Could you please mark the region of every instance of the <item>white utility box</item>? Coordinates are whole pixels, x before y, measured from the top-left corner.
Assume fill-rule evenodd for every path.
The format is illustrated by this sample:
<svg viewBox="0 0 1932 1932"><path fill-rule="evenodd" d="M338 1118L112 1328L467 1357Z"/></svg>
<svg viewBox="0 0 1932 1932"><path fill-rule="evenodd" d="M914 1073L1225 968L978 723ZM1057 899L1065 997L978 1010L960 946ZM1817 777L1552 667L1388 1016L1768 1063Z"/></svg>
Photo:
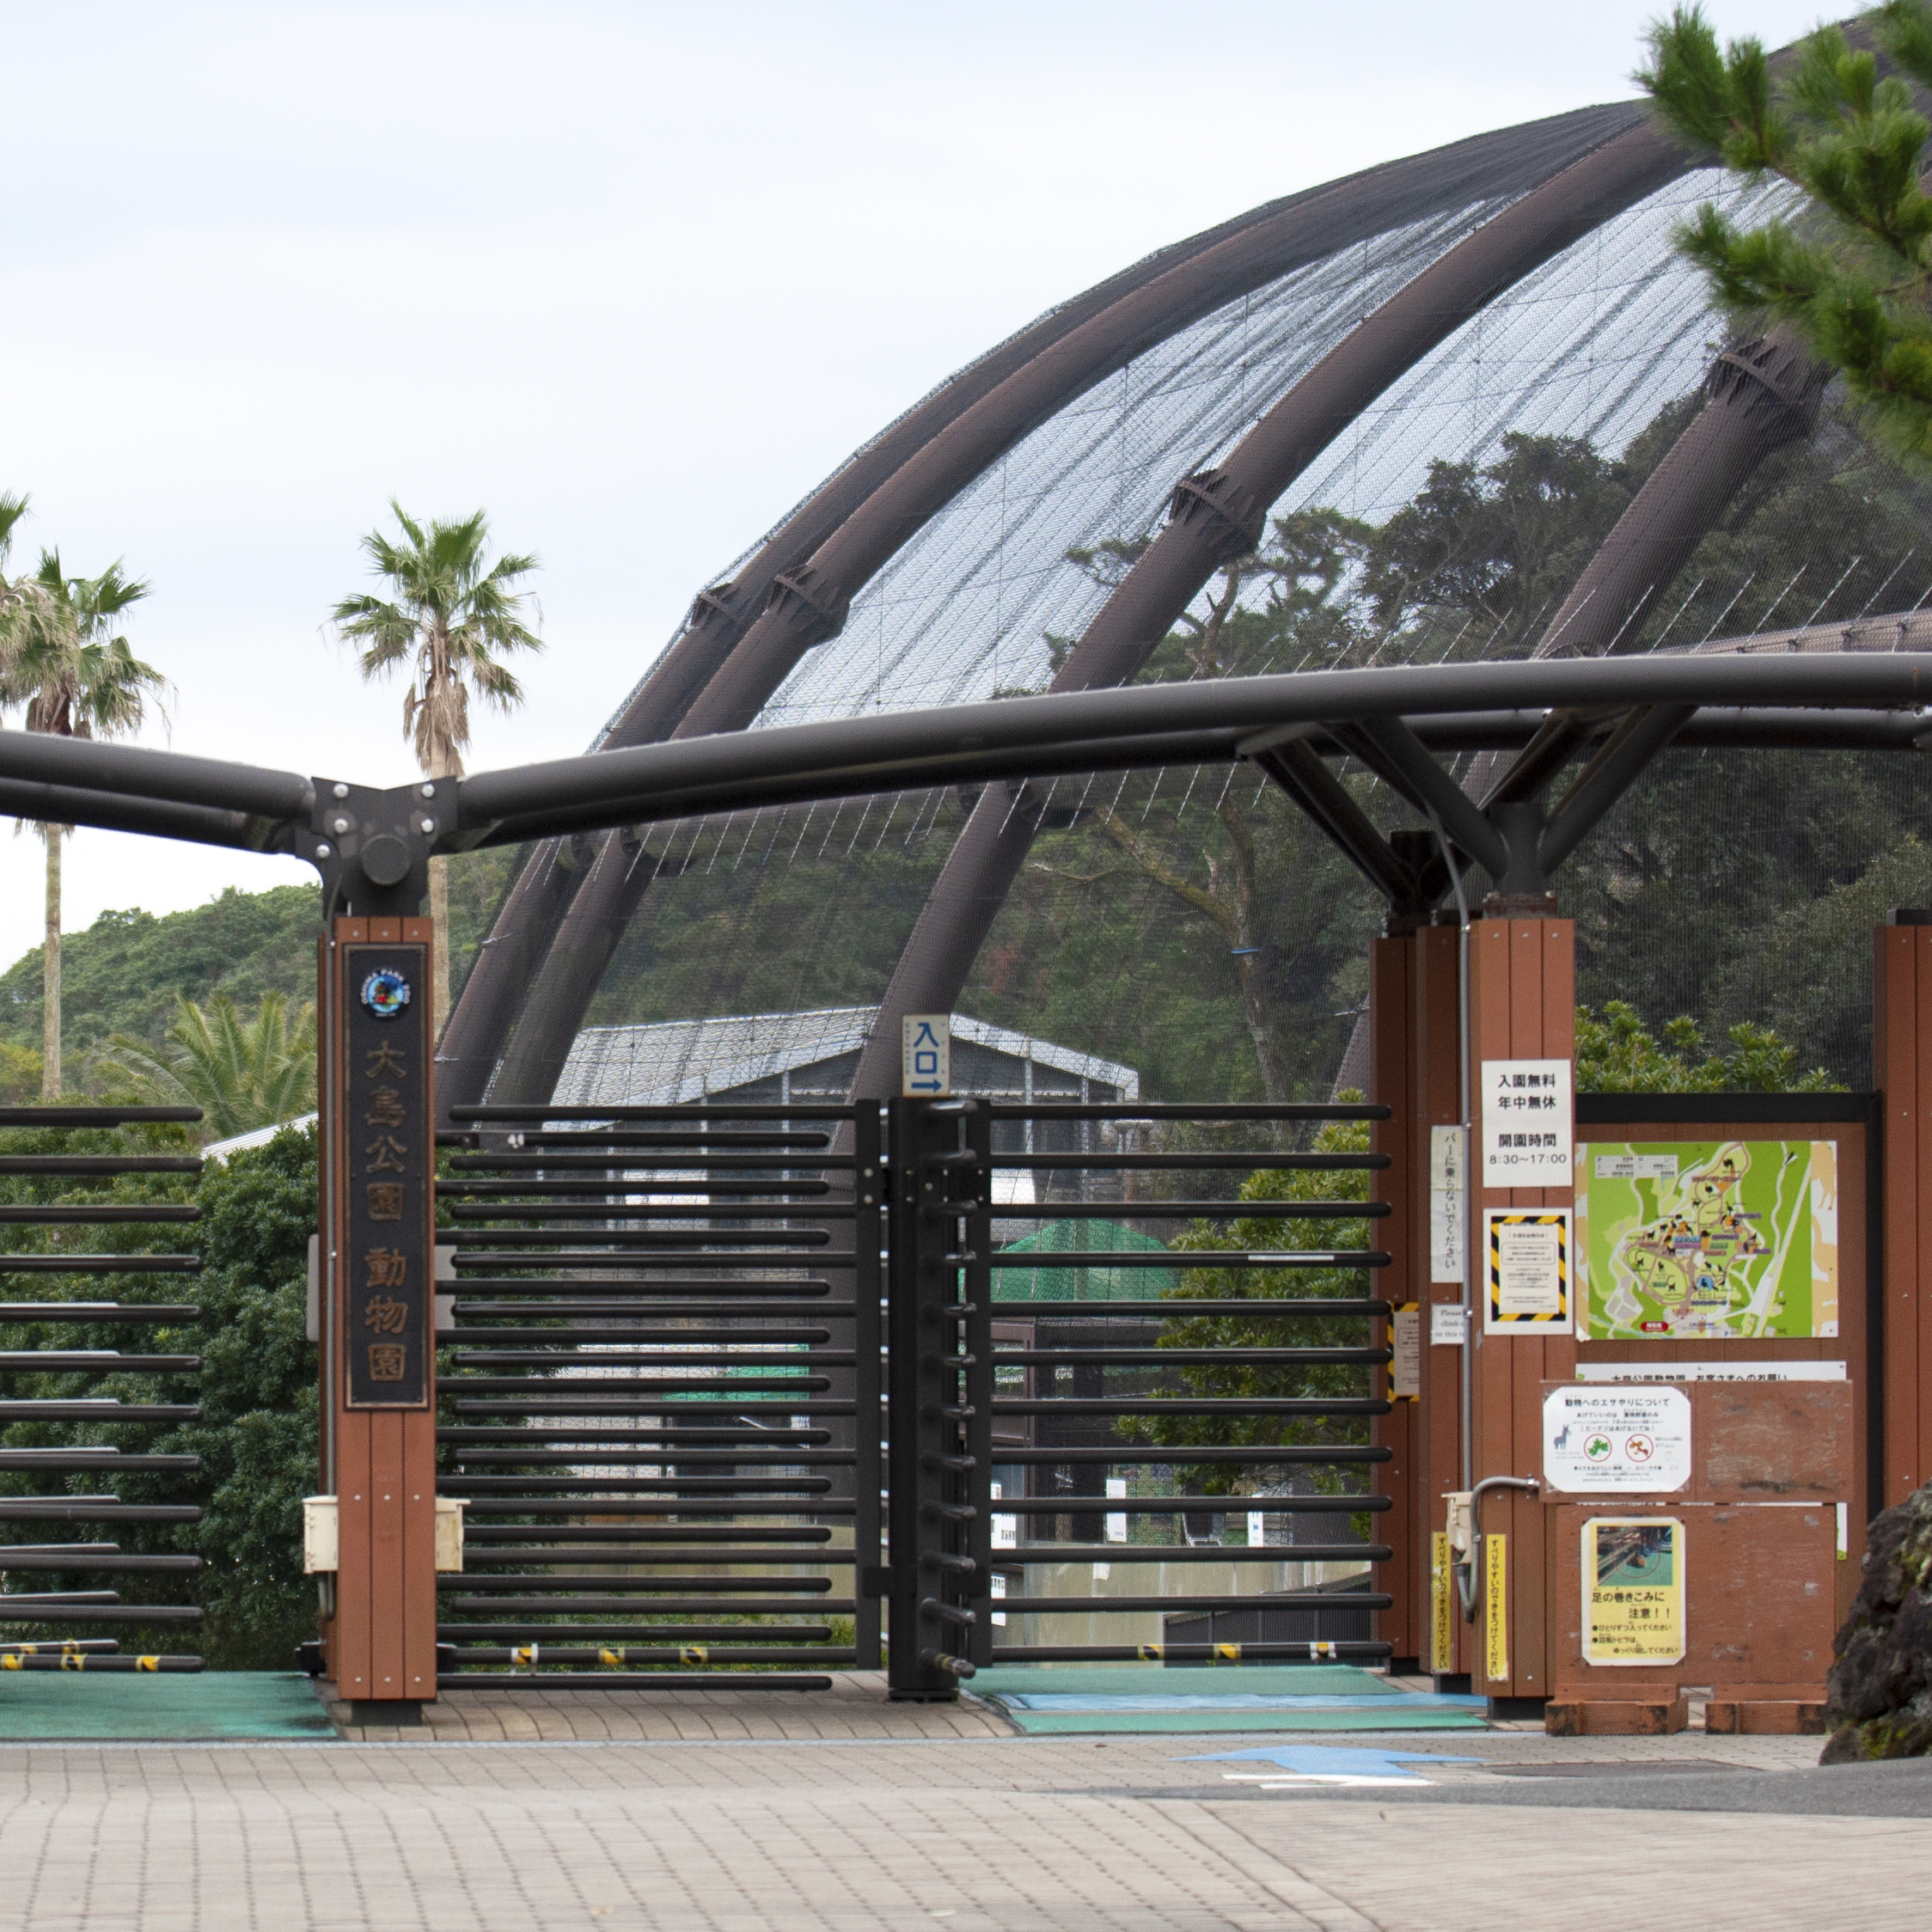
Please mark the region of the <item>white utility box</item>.
<svg viewBox="0 0 1932 1932"><path fill-rule="evenodd" d="M334 1574L339 1568L339 1541L338 1501L333 1495L305 1498L303 1503L303 1568L305 1574ZM435 1498L435 1567L438 1572L461 1572L463 1567L463 1515L465 1499Z"/></svg>

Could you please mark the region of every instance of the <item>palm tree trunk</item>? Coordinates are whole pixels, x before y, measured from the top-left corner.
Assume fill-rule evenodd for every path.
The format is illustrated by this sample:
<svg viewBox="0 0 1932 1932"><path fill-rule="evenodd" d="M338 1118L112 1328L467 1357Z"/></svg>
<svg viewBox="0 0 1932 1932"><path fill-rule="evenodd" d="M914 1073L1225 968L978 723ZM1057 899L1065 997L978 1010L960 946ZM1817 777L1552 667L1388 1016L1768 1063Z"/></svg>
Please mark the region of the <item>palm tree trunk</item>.
<svg viewBox="0 0 1932 1932"><path fill-rule="evenodd" d="M61 874L63 827L51 825L44 828L46 850L45 935L43 962L43 1053L42 1100L57 1101L62 1091L61 1043L62 1036L61 993Z"/></svg>
<svg viewBox="0 0 1932 1932"><path fill-rule="evenodd" d="M432 985L434 1037L439 1041L447 1021L450 1002L450 968L449 928L448 858L432 855L428 863L430 914L432 923Z"/></svg>

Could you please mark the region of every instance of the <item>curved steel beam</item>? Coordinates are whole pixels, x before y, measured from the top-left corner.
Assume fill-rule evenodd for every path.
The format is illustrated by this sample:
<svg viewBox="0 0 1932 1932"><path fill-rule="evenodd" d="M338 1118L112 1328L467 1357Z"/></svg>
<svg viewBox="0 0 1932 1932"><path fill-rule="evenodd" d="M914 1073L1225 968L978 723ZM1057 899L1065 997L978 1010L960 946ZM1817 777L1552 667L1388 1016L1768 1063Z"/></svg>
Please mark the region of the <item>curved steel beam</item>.
<svg viewBox="0 0 1932 1932"><path fill-rule="evenodd" d="M688 739L485 773L456 781L454 823L439 834L432 849L460 850L546 832L644 823L820 798L985 781L1032 760L1085 771L1112 745L1141 762L1176 743L1244 757L1281 741L1287 729L1391 718L1450 720L1469 714L1685 706L1775 711L1887 710L1908 714L1911 732L1932 734L1932 721L1917 715L1932 698L1932 653L1816 653L1773 657L1660 656L1407 666L1117 687ZM24 734L0 733L0 776L9 743Z"/></svg>
<svg viewBox="0 0 1932 1932"><path fill-rule="evenodd" d="M1258 545L1269 509L1296 477L1362 409L1493 298L1590 230L1690 168L1690 157L1647 118L1505 210L1378 309L1270 410L1219 468L1182 483L1168 523L1090 626L1055 680L1055 689L1121 683L1134 676L1220 564ZM1037 817L983 798L949 857L900 958L856 1073L854 1092L879 1091L890 1074L902 1013L951 1009L1030 847Z"/></svg>
<svg viewBox="0 0 1932 1932"><path fill-rule="evenodd" d="M660 717L686 706L676 732L692 737L748 726L806 652L841 629L853 595L960 489L1067 401L1192 321L1242 294L1352 242L1470 200L1530 190L1582 155L1647 122L1641 105L1595 109L1397 162L1291 199L1212 232L1183 260L1156 256L1105 305L1083 301L1051 337L1000 363L999 375L923 428L916 448L896 435L903 453L890 474L816 541L770 541L728 590L700 597L692 621L713 642L744 633L721 669L711 656L700 694L698 645L660 669L636 700L661 687ZM546 1098L606 965L655 871L655 861L606 840L580 885L558 891L565 912L492 1091L517 1103ZM498 963L512 932L529 929L536 887L520 881L462 994L438 1061L443 1087L455 1101L478 1097L510 1021L518 989ZM744 629L755 597L765 607Z"/></svg>

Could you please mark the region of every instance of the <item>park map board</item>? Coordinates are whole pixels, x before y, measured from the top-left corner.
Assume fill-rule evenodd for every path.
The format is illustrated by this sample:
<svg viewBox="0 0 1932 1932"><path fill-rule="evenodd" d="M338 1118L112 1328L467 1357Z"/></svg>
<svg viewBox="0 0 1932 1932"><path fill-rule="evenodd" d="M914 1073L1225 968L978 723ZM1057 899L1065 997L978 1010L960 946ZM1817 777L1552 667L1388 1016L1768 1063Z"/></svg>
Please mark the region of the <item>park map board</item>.
<svg viewBox="0 0 1932 1932"><path fill-rule="evenodd" d="M1733 1140L1674 1143L1593 1143L1578 1147L1576 1197L1582 1335L1592 1340L1641 1341L1807 1339L1837 1334L1837 1149L1833 1140Z"/></svg>

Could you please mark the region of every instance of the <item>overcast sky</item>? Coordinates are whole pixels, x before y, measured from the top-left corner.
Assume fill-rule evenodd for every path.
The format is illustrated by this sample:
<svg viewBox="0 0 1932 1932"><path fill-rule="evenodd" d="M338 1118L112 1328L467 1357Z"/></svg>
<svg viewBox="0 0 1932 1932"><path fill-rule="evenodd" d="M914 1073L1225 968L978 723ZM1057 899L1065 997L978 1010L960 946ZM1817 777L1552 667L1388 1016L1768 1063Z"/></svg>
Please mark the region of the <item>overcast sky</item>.
<svg viewBox="0 0 1932 1932"><path fill-rule="evenodd" d="M174 748L382 784L409 777L396 688L368 689L323 622L332 601L364 584L358 541L394 496L420 517L487 511L504 544L538 551L546 657L527 666L528 709L479 724L472 769L579 751L674 627L692 594L859 443L937 381L1046 307L1159 246L1271 198L1407 152L1593 101L1626 97L1648 6L1635 0L1174 5L1173 0L977 0L971 4L545 4L208 6L0 1L5 248L0 248L0 487L32 492L13 567L46 544L88 575L118 558L154 585L128 633L176 686ZM176 909L221 888L314 877L298 865L88 830L69 852L66 928L77 931L110 906ZM0 836L0 963L38 941L38 841ZM1787 0L1718 8L1721 28L1785 40L1816 16Z"/></svg>

